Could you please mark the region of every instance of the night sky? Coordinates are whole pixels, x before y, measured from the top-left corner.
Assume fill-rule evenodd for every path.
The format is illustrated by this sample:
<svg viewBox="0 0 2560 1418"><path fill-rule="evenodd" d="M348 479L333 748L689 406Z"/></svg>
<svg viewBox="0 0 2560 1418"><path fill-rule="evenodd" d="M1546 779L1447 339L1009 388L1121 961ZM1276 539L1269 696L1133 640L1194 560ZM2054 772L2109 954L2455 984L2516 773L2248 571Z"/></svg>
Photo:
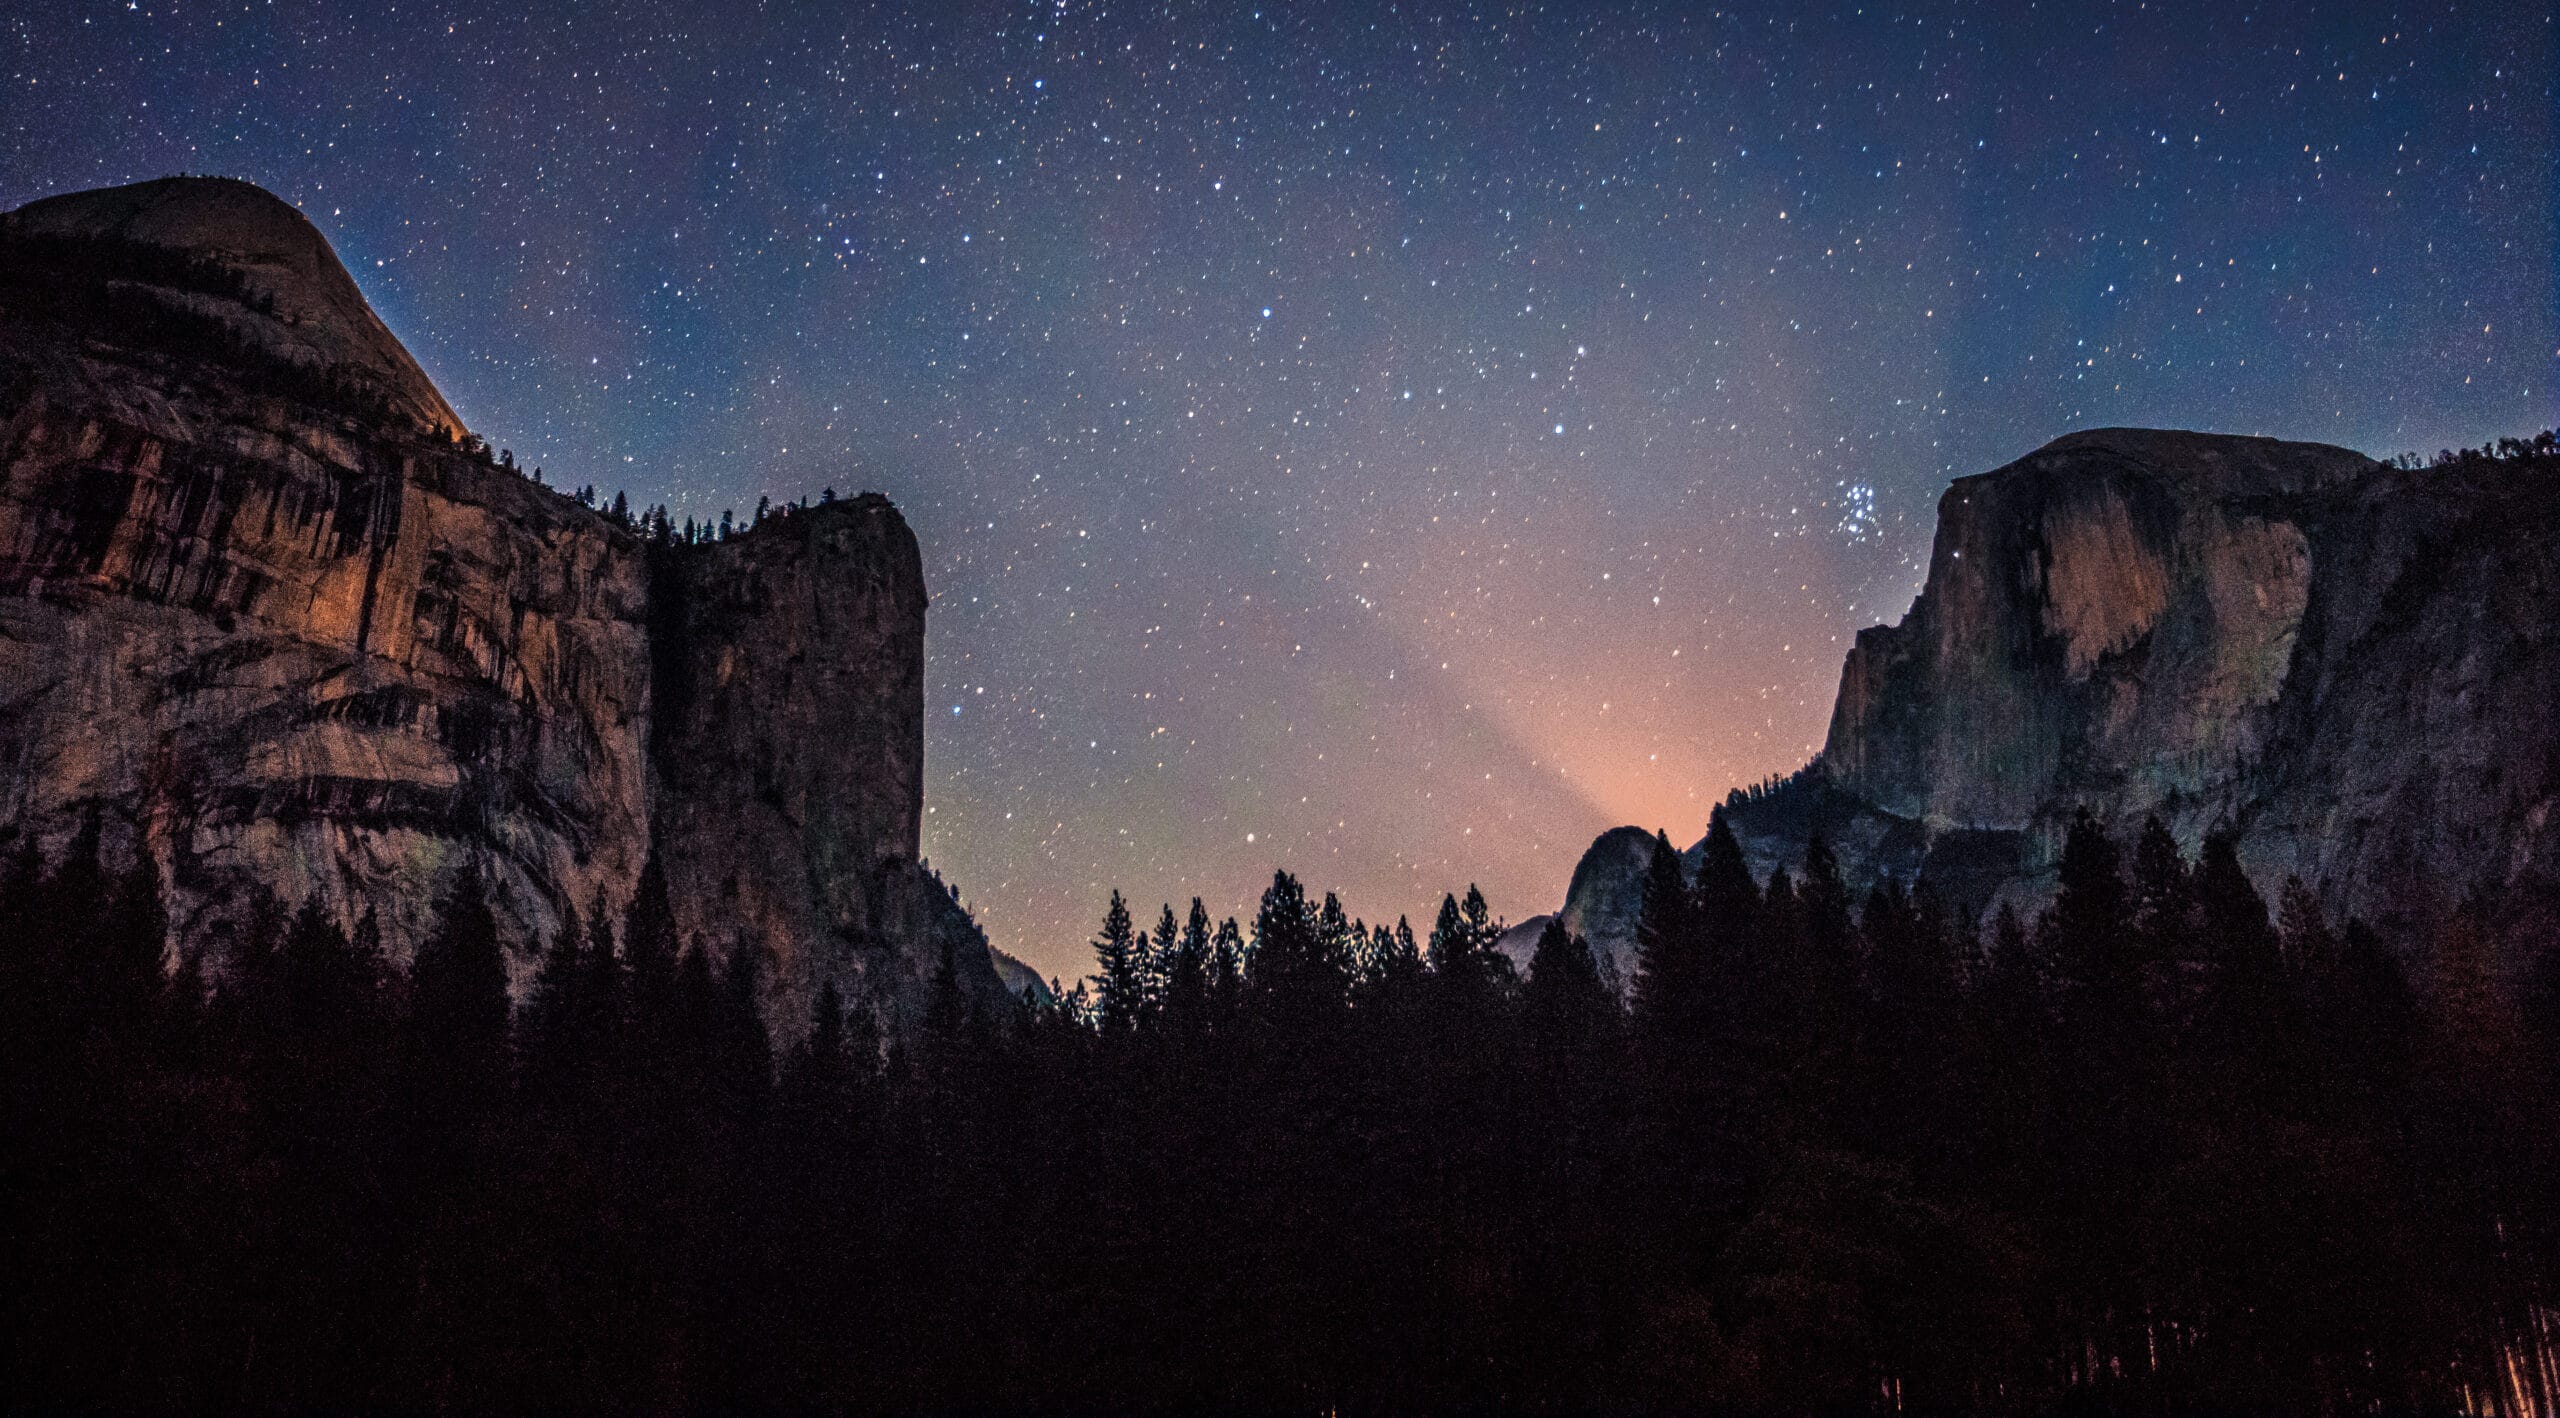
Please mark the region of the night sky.
<svg viewBox="0 0 2560 1418"><path fill-rule="evenodd" d="M864 487L891 494L920 534L931 588L926 846L1003 948L1072 976L1110 888L1241 912L1278 865L1371 918L1416 917L1472 879L1513 919L1552 907L1593 834L1629 821L1693 840L1728 787L1796 767L1819 745L1850 636L1900 614L1920 584L1938 491L2076 427L2136 422L2323 440L2386 454L2539 430L2560 406L2553 23L2548 5L2065 4L1704 10L1672 5L440 5L47 1L0 15L0 204L182 171L248 177L304 207L471 426L564 486L594 483L692 515Z"/></svg>

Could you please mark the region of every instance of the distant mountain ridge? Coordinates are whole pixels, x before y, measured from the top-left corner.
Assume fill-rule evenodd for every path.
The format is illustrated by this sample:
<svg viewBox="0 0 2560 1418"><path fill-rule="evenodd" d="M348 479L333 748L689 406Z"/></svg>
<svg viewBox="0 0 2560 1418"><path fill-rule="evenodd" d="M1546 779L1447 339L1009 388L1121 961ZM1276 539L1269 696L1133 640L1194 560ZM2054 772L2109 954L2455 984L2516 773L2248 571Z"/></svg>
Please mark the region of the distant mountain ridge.
<svg viewBox="0 0 2560 1418"><path fill-rule="evenodd" d="M681 935L715 955L763 947L768 1015L793 1032L824 983L897 1014L918 1011L947 947L962 988L989 998L1001 988L983 936L919 858L925 591L916 540L894 506L874 495L794 509L716 543L659 539L495 463L369 307L318 231L289 205L241 181L184 177L46 199L0 221L0 841L56 854L90 821L120 858L153 864L181 940L219 949L266 892L290 905L317 899L346 927L369 914L399 959L466 875L488 884L520 987L549 937L600 906L618 924L653 854L668 876Z"/></svg>
<svg viewBox="0 0 2560 1418"><path fill-rule="evenodd" d="M1886 878L1929 884L1962 907L2041 903L2071 817L2086 807L2122 841L2156 814L2191 855L2211 831L2236 833L2241 861L2266 890L2299 876L2333 913L2392 923L2468 900L2511 920L2560 876L2560 557L2560 457L2544 439L2423 467L2387 464L2329 445L2163 430L2097 429L2065 436L1996 471L1957 480L1942 497L1927 583L1902 621L1862 631L1845 662L1825 748L1804 773L1723 807L1757 875L1798 864L1815 831L1830 841L1854 890Z"/></svg>

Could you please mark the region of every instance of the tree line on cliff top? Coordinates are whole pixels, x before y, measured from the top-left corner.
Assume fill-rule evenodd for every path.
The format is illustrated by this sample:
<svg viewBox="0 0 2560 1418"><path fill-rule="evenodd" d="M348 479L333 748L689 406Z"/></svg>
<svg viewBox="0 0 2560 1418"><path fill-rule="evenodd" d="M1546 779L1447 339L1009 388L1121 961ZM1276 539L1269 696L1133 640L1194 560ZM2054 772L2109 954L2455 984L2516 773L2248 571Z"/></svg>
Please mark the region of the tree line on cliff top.
<svg viewBox="0 0 2560 1418"><path fill-rule="evenodd" d="M1890 884L1854 901L1820 842L1796 869L1755 882L1719 816L1694 880L1660 839L1645 883L1638 972L1622 1000L1581 942L1550 926L1525 971L1498 953L1482 896L1445 899L1429 931L1365 925L1281 872L1247 924L1165 906L1147 926L1115 894L1097 939L1098 977L1053 1003L976 1007L946 970L921 1018L899 1029L832 995L779 1051L759 1014L756 951L718 962L679 938L656 870L617 924L601 910L541 946L519 1004L489 903L466 884L406 965L312 909L265 908L213 959L169 958L152 875L103 868L94 832L49 870L23 850L0 876L0 1032L11 1143L0 1172L6 1318L0 1387L25 1406L1464 1410L1509 1409L2551 1411L2560 1215L2560 961L2503 979L2476 909L2455 904L2393 943L2286 884L2271 908L2219 838L2191 862L2155 823L2125 850L2086 820L2071 831L2050 909L1972 926Z"/></svg>

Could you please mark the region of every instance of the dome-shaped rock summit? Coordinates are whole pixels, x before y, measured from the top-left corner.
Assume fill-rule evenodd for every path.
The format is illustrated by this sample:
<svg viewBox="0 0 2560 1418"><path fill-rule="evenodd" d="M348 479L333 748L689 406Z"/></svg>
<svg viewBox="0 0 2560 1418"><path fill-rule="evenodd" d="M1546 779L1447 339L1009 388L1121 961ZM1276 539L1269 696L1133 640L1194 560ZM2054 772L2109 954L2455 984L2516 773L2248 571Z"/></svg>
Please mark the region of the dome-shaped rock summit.
<svg viewBox="0 0 2560 1418"><path fill-rule="evenodd" d="M351 376L371 386L394 412L441 434L460 436L463 423L406 349L376 315L324 236L297 208L252 183L230 178L173 177L41 199L7 215L8 234L28 238L119 243L177 253L236 277L242 295L236 299L202 289L154 289L161 299L216 319L268 354L322 372Z"/></svg>

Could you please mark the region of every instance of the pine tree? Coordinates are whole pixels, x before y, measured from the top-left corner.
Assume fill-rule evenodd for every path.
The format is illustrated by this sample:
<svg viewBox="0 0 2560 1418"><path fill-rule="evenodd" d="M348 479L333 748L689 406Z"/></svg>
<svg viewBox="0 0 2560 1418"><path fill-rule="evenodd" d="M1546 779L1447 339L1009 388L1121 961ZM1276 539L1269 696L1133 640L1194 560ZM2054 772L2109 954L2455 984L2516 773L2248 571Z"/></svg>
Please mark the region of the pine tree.
<svg viewBox="0 0 2560 1418"><path fill-rule="evenodd" d="M940 941L938 961L932 981L924 1023L927 1037L946 1053L957 1046L969 1024L967 1001L958 981L955 946L947 936ZM1079 983L1077 994L1081 999L1083 986Z"/></svg>
<svg viewBox="0 0 2560 1418"><path fill-rule="evenodd" d="M1246 946L1236 919L1231 916L1221 919L1212 941L1210 979L1211 1012L1213 1019L1222 1022L1232 1017L1240 1003L1246 975Z"/></svg>
<svg viewBox="0 0 2560 1418"><path fill-rule="evenodd" d="M1864 1000L1863 1075L1855 1081L1867 1119L1867 1134L1893 1153L1943 1165L1949 1162L1949 1100L1956 1063L1952 1021L1958 1018L1962 1003L1951 929L1933 891L1925 887L1911 894L1889 879L1871 890L1860 927L1865 937L1868 985Z"/></svg>
<svg viewBox="0 0 2560 1418"><path fill-rule="evenodd" d="M1146 960L1122 893L1114 889L1099 935L1090 944L1100 969L1091 979L1096 993L1102 1029L1106 1037L1119 1037L1135 1029L1146 1008Z"/></svg>
<svg viewBox="0 0 2560 1418"><path fill-rule="evenodd" d="M1756 938L1740 956L1728 955L1722 963L1733 973L1732 991L1737 1000L1747 999L1765 1009L1776 1005L1795 988L1791 982L1801 977L1807 953L1804 904L1793 876L1784 864L1773 868L1757 917Z"/></svg>
<svg viewBox="0 0 2560 1418"><path fill-rule="evenodd" d="M2128 1019L2142 1009L2143 983L2133 940L2125 884L2120 874L2116 848L2087 809L2081 809L2069 830L2059 867L2057 893L2041 924L2066 1007L2080 1014L2114 1020Z"/></svg>
<svg viewBox="0 0 2560 1418"><path fill-rule="evenodd" d="M813 1007L809 1031L791 1048L785 1082L801 1106L825 1109L839 1104L853 1074L845 1005L833 979L824 981Z"/></svg>
<svg viewBox="0 0 2560 1418"><path fill-rule="evenodd" d="M1180 929L1172 905L1168 902L1162 905L1159 918L1146 943L1146 968L1144 975L1147 1014L1153 1015L1164 1007L1175 968L1180 936Z"/></svg>
<svg viewBox="0 0 2560 1418"><path fill-rule="evenodd" d="M375 972L376 961L361 956L314 895L294 914L277 961L284 1006L282 1028L290 1035L307 1041L334 1062L343 1063L379 1045L372 1031L379 1025L381 983Z"/></svg>
<svg viewBox="0 0 2560 1418"><path fill-rule="evenodd" d="M112 872L106 864L102 822L94 812L87 817L57 871L31 889L22 941L33 948L28 983L37 993L54 995L46 1018L32 1022L41 1034L58 1031L102 1045L128 1032L133 1022L144 1017L160 990L168 926L158 898L156 870L139 853L133 869Z"/></svg>
<svg viewBox="0 0 2560 1418"><path fill-rule="evenodd" d="M697 937L680 954L675 980L668 1050L668 1080L673 1100L671 1107L698 1140L710 1123L707 1090L713 1071L713 1047L719 992L708 953Z"/></svg>
<svg viewBox="0 0 2560 1418"><path fill-rule="evenodd" d="M137 843L131 866L112 875L98 938L106 964L114 976L114 995L129 1019L142 1019L161 987L168 949L169 921L161 897L157 867Z"/></svg>
<svg viewBox="0 0 2560 1418"><path fill-rule="evenodd" d="M448 900L436 930L419 947L411 972L410 1085L431 1121L451 1122L489 1107L499 1095L505 1076L510 1005L503 949L483 882L476 872L467 872Z"/></svg>
<svg viewBox="0 0 2560 1418"><path fill-rule="evenodd" d="M1523 1001L1534 1028L1551 1041L1582 1038L1616 1008L1601 979L1587 940L1567 932L1560 922L1550 919L1542 930L1531 961Z"/></svg>
<svg viewBox="0 0 2560 1418"><path fill-rule="evenodd" d="M1843 873L1826 837L1817 830L1808 840L1800 878L1794 883L1795 959L1775 959L1760 973L1766 1021L1757 1028L1762 1048L1761 1069L1773 1077L1793 1074L1825 1091L1841 1087L1859 1009L1860 942Z"/></svg>
<svg viewBox="0 0 2560 1418"><path fill-rule="evenodd" d="M586 946L580 953L584 980L575 997L579 1007L570 1031L569 1053L578 1091L591 1095L624 1074L624 1055L629 1046L630 993L628 972L617 950L611 914L600 886L593 896L585 924Z"/></svg>
<svg viewBox="0 0 2560 1418"><path fill-rule="evenodd" d="M1400 917L1395 927L1380 924L1371 928L1361 964L1361 987L1371 998L1382 998L1397 994L1423 974L1423 962L1408 921Z"/></svg>
<svg viewBox="0 0 2560 1418"><path fill-rule="evenodd" d="M1206 1024L1211 983L1213 944L1210 920L1202 899L1193 897L1186 918L1171 947L1169 967L1164 989L1164 1013L1169 1025L1179 1032L1196 1032Z"/></svg>
<svg viewBox="0 0 2560 1418"><path fill-rule="evenodd" d="M1460 902L1460 914L1470 939L1471 953L1481 952L1490 948L1500 932L1499 925L1493 919L1486 899L1477 885L1470 883L1467 892Z"/></svg>
<svg viewBox="0 0 2560 1418"><path fill-rule="evenodd" d="M2501 1077L2513 1063L2522 1032L2520 1015L2497 979L2485 909L2476 901L2464 903L2446 916L2434 935L2432 976L2428 996L2430 1030L2462 1075L2474 1081Z"/></svg>
<svg viewBox="0 0 2560 1418"><path fill-rule="evenodd" d="M2069 1229L2060 1243L2076 1272L2066 1283L2089 1295L2094 1311L2109 1308L2103 1298L2135 1244L2136 1204L2133 1191L2164 1143L2157 1064L2163 1036L2155 1029L2117 848L2091 814L2083 809L2068 832L2057 874L2057 894L2038 925L2045 955L2053 962L2059 990L2052 1091L2059 1126L2050 1148L2054 1204L2064 1209ZM2128 1349L2134 1340L2116 1321L2090 1317L2084 1341L2108 1349Z"/></svg>
<svg viewBox="0 0 2560 1418"><path fill-rule="evenodd" d="M1981 949L1981 971L1972 995L1989 1047L2004 1054L2021 1055L2033 1046L2048 1021L2050 986L2043 959L2013 905L2004 901L1996 909Z"/></svg>
<svg viewBox="0 0 2560 1418"><path fill-rule="evenodd" d="M1851 909L1851 898L1836 856L1824 835L1817 831L1808 840L1801 879L1794 888L1804 924L1806 941L1818 986L1836 995L1856 973L1856 935Z"/></svg>
<svg viewBox="0 0 2560 1418"><path fill-rule="evenodd" d="M711 1023L709 1049L715 1105L732 1127L742 1126L760 1114L772 1085L773 1048L762 1010L763 949L743 938L732 945L722 971Z"/></svg>
<svg viewBox="0 0 2560 1418"><path fill-rule="evenodd" d="M1763 901L1723 806L1719 804L1712 812L1693 895L1695 915L1700 931L1716 955L1725 961L1738 961L1747 954Z"/></svg>
<svg viewBox="0 0 2560 1418"><path fill-rule="evenodd" d="M2146 816L2136 843L2133 874L2133 926L2152 943L2146 952L2154 961L2168 961L2188 937L2193 900L2191 874L2175 839L2157 815Z"/></svg>
<svg viewBox="0 0 2560 1418"><path fill-rule="evenodd" d="M2040 962L2013 904L2003 901L1995 911L1981 952L1982 970L1976 993L1985 996L2008 994L2025 1011L2041 1011L2046 986Z"/></svg>
<svg viewBox="0 0 2560 1418"><path fill-rule="evenodd" d="M1337 894L1327 891L1318 912L1316 924L1316 967L1323 976L1348 981L1356 965L1357 938Z"/></svg>
<svg viewBox="0 0 2560 1418"><path fill-rule="evenodd" d="M1318 921L1297 878L1280 870L1261 898L1255 921L1249 974L1259 991L1284 1012L1294 1013L1340 1003L1345 983L1324 957Z"/></svg>
<svg viewBox="0 0 2560 1418"><path fill-rule="evenodd" d="M572 1079L581 1071L576 1051L589 1006L584 997L591 971L584 954L581 924L573 917L561 925L546 948L523 1012L522 1065L526 1086L537 1095L557 1101L567 1092Z"/></svg>
<svg viewBox="0 0 2560 1418"><path fill-rule="evenodd" d="M656 1081L671 1063L677 1025L677 973L682 949L665 871L654 846L645 861L626 914L621 943L627 998L627 1039L635 1074Z"/></svg>
<svg viewBox="0 0 2560 1418"><path fill-rule="evenodd" d="M1445 894L1429 934L1428 961L1435 975L1445 980L1460 980L1470 972L1470 959L1475 943L1454 895Z"/></svg>
<svg viewBox="0 0 2560 1418"><path fill-rule="evenodd" d="M1665 833L1657 832L1648 861L1637 922L1637 963L1633 1005L1638 1026L1656 1043L1693 1037L1704 1020L1710 982L1690 891L1679 856Z"/></svg>
<svg viewBox="0 0 2560 1418"><path fill-rule="evenodd" d="M2238 862L2235 839L2227 833L2209 835L2194 879L2199 928L2216 978L2216 989L2227 1008L2236 1013L2235 1025L2257 1031L2291 1026L2278 938L2261 897Z"/></svg>

